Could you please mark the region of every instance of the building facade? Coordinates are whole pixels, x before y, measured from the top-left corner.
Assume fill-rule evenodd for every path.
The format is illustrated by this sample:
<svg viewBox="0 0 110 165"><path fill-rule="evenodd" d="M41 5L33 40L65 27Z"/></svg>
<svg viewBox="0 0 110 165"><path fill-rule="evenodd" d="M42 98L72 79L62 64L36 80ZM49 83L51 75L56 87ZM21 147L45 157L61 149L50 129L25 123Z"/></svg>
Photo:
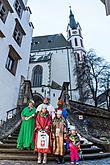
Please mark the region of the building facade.
<svg viewBox="0 0 110 165"><path fill-rule="evenodd" d="M2 116L3 121L6 117L6 111L7 111L16 107L19 94L20 86L23 81L23 80L27 79L27 73L29 60L30 52L30 48L32 36L33 27L32 23L28 22L30 21L30 16L31 12L29 7L27 5L27 0L9 0L11 1L5 0L0 0L0 99L0 120Z"/></svg>
<svg viewBox="0 0 110 165"><path fill-rule="evenodd" d="M101 0L101 1L105 6L106 14L107 16L110 15L110 0Z"/></svg>
<svg viewBox="0 0 110 165"><path fill-rule="evenodd" d="M29 64L28 75L28 79L31 81L32 85L32 89L34 96L34 101L39 100L36 104L41 102L45 96L49 96L51 104L56 107L57 105L58 99L60 95L63 83L64 82L70 82L69 91L70 99L76 100L80 100L81 96L80 92L82 92L77 89L77 75L75 72L75 68L76 66L80 66L82 62L84 59L86 52L83 45L83 38L81 32L82 30L79 24L80 23L76 23L74 16L71 10L70 8L70 10L69 23L67 27L67 40L62 34L58 34L50 35L33 37L32 41L31 50L31 55Z"/></svg>

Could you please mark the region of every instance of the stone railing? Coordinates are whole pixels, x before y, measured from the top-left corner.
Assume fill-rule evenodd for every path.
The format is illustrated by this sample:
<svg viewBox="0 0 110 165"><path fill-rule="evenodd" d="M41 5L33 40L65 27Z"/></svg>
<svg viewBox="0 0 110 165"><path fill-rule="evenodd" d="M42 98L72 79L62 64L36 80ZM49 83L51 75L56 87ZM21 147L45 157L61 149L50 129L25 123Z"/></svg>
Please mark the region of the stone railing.
<svg viewBox="0 0 110 165"><path fill-rule="evenodd" d="M110 151L110 112L106 110L101 108L97 108L91 105L86 104L70 100L69 101L68 88L69 84L70 83L66 82L63 84L62 91L60 97L61 98L64 100L65 104L68 108L68 114L69 120L71 124L75 125L80 134L84 137L98 146L103 148L106 151Z"/></svg>
<svg viewBox="0 0 110 165"><path fill-rule="evenodd" d="M12 133L13 133L15 129L18 129L16 128L20 125L21 121L21 112L24 107L28 105L27 104L28 100L33 98L31 86L31 82L28 80L24 80L24 81L21 87L19 92L19 96L18 101L17 108L12 109L7 111L7 114L6 121L4 122L1 121L0 126L0 140L1 140L7 137Z"/></svg>
<svg viewBox="0 0 110 165"><path fill-rule="evenodd" d="M104 112L102 117L101 112L99 112L99 116L97 110L95 113L95 107L94 110L94 114L92 111L91 113L89 108L89 112L85 112L82 107L82 111L80 108L80 110L73 106L71 100L70 104L69 117L70 122L75 125L80 134L87 139L107 151L110 151L110 113L108 112L104 114ZM97 111L97 115L96 113Z"/></svg>

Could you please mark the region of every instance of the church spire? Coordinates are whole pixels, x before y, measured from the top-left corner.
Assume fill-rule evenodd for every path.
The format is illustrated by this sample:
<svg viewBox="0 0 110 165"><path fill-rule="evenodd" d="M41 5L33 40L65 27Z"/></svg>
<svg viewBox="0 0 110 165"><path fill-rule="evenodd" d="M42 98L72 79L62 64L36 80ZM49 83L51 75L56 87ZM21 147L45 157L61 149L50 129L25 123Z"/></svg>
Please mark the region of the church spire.
<svg viewBox="0 0 110 165"><path fill-rule="evenodd" d="M74 16L71 9L71 5L70 7L70 11L69 20L69 24L72 30L77 29L77 24L75 20Z"/></svg>

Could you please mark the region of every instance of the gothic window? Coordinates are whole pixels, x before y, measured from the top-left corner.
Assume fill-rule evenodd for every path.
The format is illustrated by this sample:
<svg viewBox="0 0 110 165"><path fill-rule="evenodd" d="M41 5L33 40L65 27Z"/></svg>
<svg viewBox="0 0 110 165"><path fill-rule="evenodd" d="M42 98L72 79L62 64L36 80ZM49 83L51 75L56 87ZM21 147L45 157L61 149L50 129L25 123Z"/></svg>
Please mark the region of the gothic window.
<svg viewBox="0 0 110 165"><path fill-rule="evenodd" d="M83 47L83 43L82 39L80 39L81 45L81 47Z"/></svg>
<svg viewBox="0 0 110 165"><path fill-rule="evenodd" d="M23 29L17 19L16 18L16 23L13 35L13 37L19 46L21 46L21 42L22 42L23 35L25 35L25 33Z"/></svg>
<svg viewBox="0 0 110 165"><path fill-rule="evenodd" d="M80 60L80 55L81 54L77 53L77 58L79 62Z"/></svg>
<svg viewBox="0 0 110 165"><path fill-rule="evenodd" d="M23 7L21 3L20 2L22 1L18 0L15 0L14 7L17 13L20 18L22 17L23 9Z"/></svg>
<svg viewBox="0 0 110 165"><path fill-rule="evenodd" d="M41 87L42 83L42 78L43 70L42 66L38 65L33 69L32 76L32 86L35 87Z"/></svg>
<svg viewBox="0 0 110 165"><path fill-rule="evenodd" d="M5 22L8 14L8 10L3 2L0 0L0 18L3 22L4 24Z"/></svg>
<svg viewBox="0 0 110 165"><path fill-rule="evenodd" d="M69 29L69 37L71 37L71 31Z"/></svg>
<svg viewBox="0 0 110 165"><path fill-rule="evenodd" d="M78 42L76 37L75 40L75 46L78 46Z"/></svg>

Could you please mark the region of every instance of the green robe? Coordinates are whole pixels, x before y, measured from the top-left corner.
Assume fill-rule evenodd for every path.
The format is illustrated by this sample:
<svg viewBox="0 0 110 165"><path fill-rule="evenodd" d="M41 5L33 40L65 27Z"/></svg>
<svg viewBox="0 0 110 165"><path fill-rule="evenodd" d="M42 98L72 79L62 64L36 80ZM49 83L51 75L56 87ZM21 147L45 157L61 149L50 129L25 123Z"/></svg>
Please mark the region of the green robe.
<svg viewBox="0 0 110 165"><path fill-rule="evenodd" d="M28 120L22 120L21 126L17 141L17 147L18 149L29 148L34 149L34 142L32 141L34 129L35 119L35 117L32 118ZM31 112L27 106L26 108L24 108L21 114L21 116L27 117L31 116L31 115L36 113L36 110L33 106L33 110L32 108Z"/></svg>

